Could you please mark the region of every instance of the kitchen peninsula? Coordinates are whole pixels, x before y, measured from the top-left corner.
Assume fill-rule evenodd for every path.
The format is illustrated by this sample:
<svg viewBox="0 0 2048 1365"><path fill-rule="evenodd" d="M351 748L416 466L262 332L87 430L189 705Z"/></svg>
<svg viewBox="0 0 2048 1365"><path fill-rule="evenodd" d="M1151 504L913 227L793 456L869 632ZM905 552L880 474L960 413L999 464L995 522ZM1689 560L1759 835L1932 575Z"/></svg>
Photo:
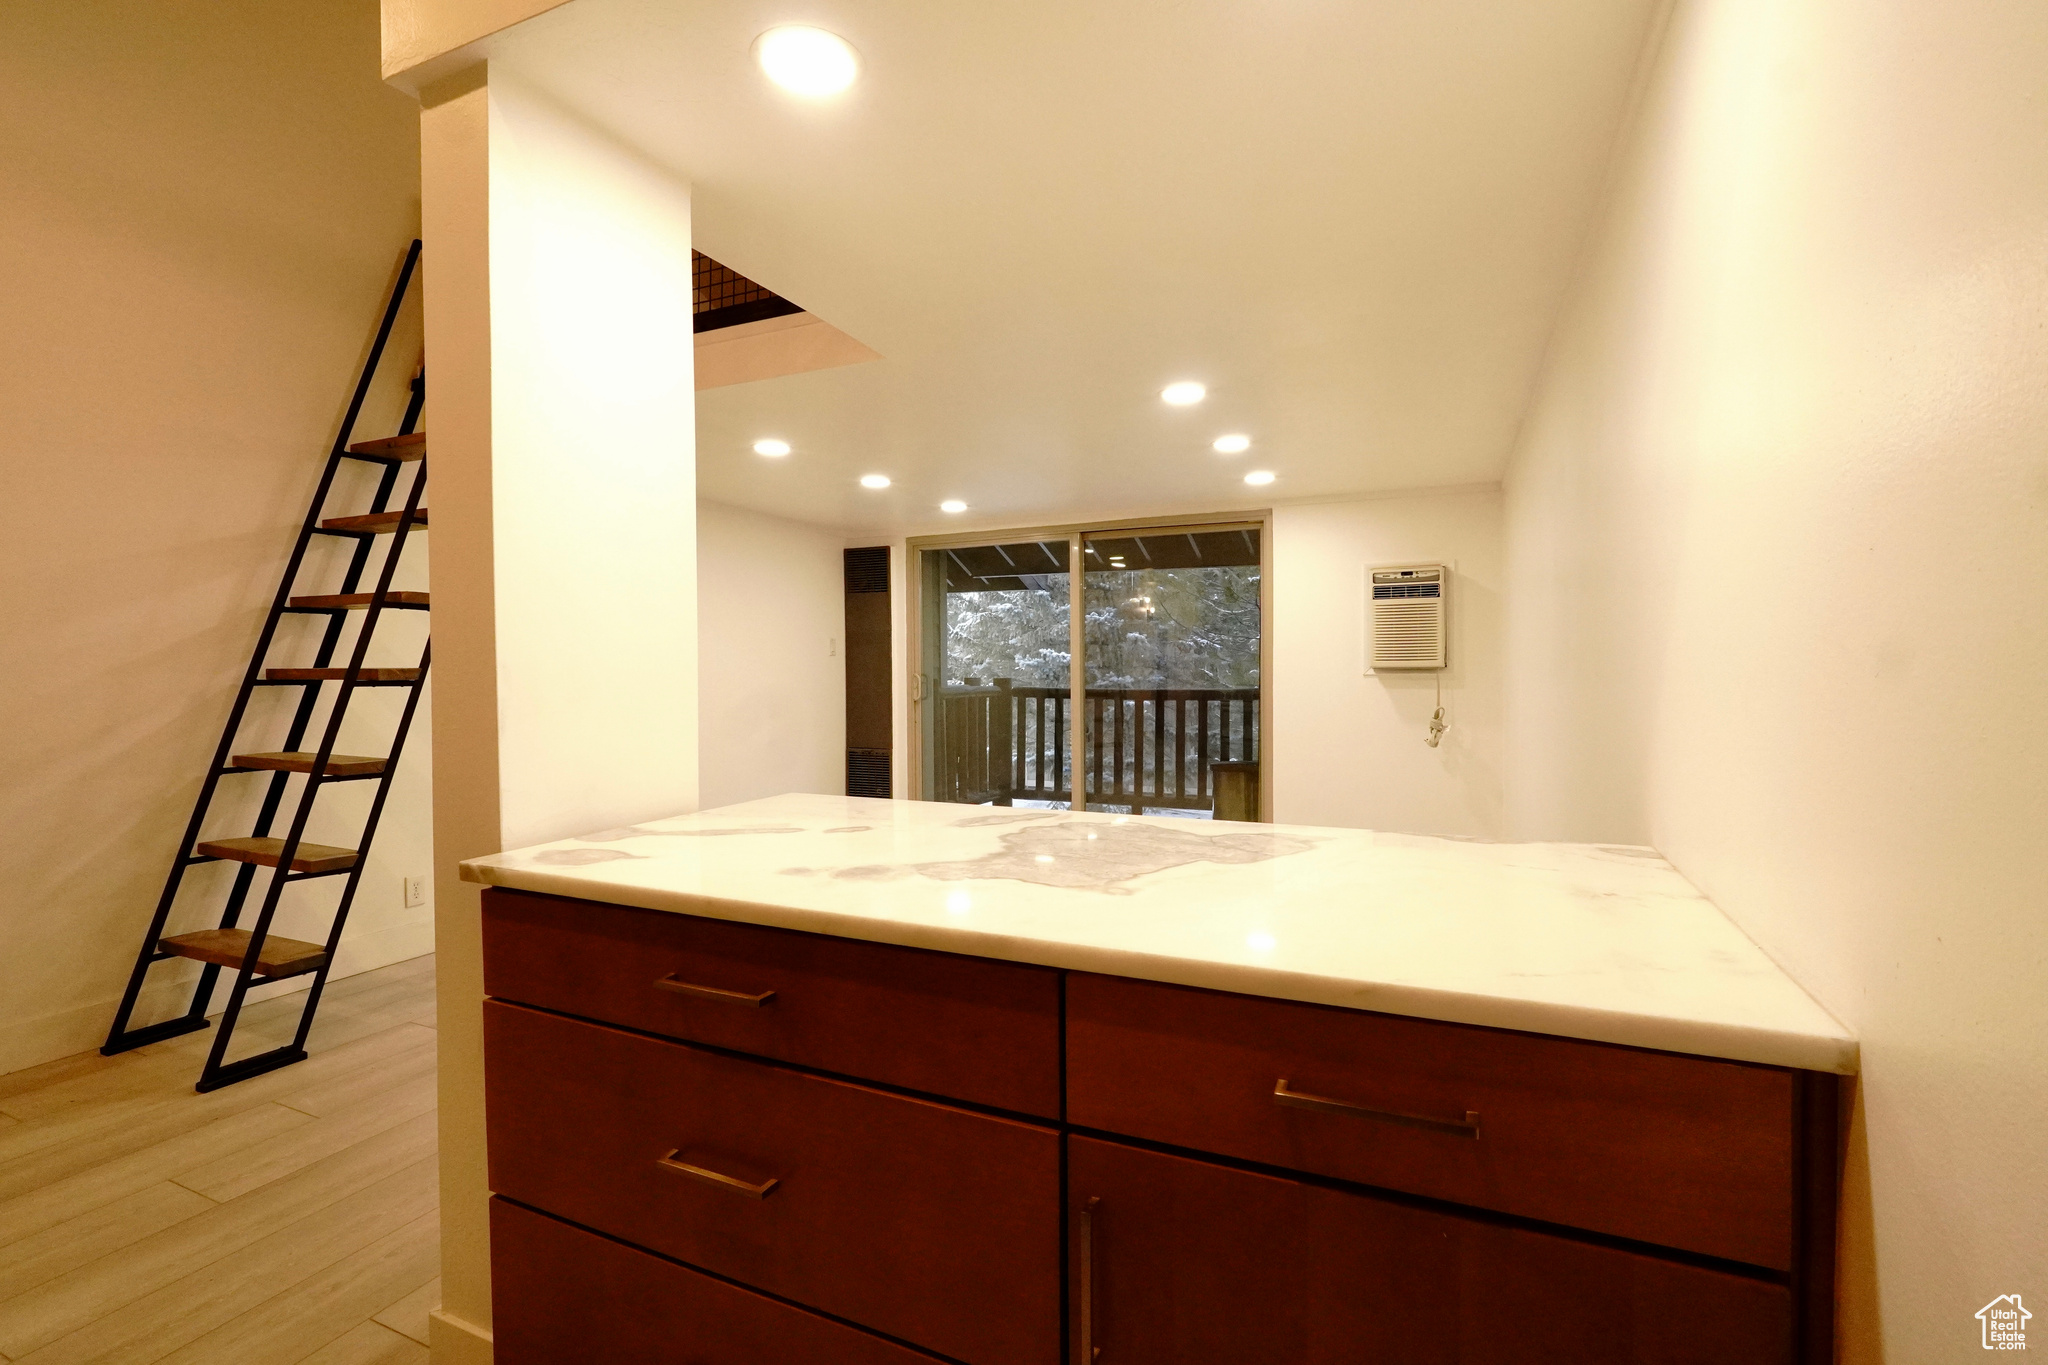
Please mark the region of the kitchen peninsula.
<svg viewBox="0 0 2048 1365"><path fill-rule="evenodd" d="M485 883L486 1061L500 1365L570 1358L836 1361L1046 1365L1067 1361L1821 1362L1830 1359L1838 1078L1857 1066L1853 1038L1652 849L1576 845L1495 845L1362 831L789 795L465 862L464 877Z"/></svg>

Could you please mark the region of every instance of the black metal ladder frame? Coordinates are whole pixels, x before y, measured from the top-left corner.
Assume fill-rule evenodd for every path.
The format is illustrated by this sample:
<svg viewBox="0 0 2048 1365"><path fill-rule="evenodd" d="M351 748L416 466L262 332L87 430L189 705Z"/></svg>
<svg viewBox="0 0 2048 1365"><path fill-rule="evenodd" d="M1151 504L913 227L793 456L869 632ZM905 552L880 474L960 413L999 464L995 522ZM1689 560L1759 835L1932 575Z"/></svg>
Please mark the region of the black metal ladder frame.
<svg viewBox="0 0 2048 1365"><path fill-rule="evenodd" d="M386 601L427 482L426 458L417 468L286 837L283 842L220 1026L196 1089L203 1093L306 1058L305 1045L430 668L430 640L410 681L361 680L360 672L383 609L410 609L412 604ZM109 1056L208 1028L206 1013L222 967L204 963L186 1013L140 1029L128 1027L151 965L182 956L159 947L187 867L220 860L194 851L222 775L260 771L230 764L250 699L257 686L296 686L302 689L283 748L295 752L306 736L326 679L263 679L268 654L281 618L290 613L328 616L312 667L329 668L350 608L293 606L290 601L307 550L315 534L356 540L340 592L356 593L379 532L320 526L331 487L344 459L383 464L371 512L386 512L403 459L349 450L355 426L420 260L421 242L410 245L215 752L102 1052ZM261 976L257 964L286 884L348 874L292 1043L228 1063L224 1057L249 988L277 979ZM318 793L325 783L369 778L327 775L326 770L356 687L405 686L408 692L352 864L322 873L291 871ZM237 927L258 867L246 862L239 866L219 922L223 930ZM255 823L254 837L268 837L293 774L274 771ZM413 434L424 403L424 376L416 376L399 435Z"/></svg>

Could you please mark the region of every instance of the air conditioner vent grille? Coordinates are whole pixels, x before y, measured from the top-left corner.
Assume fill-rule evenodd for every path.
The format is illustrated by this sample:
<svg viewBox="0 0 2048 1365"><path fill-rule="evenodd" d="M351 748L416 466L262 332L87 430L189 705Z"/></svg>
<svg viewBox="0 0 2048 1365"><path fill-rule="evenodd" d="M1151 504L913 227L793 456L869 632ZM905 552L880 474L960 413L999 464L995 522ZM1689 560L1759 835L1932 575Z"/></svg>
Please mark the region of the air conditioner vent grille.
<svg viewBox="0 0 2048 1365"><path fill-rule="evenodd" d="M1444 589L1447 573L1443 565L1420 565L1374 569L1370 576L1370 633L1369 666L1374 670L1439 669L1444 668L1446 627Z"/></svg>

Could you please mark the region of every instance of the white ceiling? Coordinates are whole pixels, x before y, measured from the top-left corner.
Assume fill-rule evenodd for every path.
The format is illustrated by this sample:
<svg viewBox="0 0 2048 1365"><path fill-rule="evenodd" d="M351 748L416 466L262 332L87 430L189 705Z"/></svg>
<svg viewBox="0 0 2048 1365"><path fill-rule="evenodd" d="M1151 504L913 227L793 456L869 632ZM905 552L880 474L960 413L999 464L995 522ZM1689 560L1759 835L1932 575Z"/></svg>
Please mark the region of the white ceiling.
<svg viewBox="0 0 2048 1365"><path fill-rule="evenodd" d="M1576 256L1657 0L975 0L577 0L493 39L492 66L538 86L691 179L698 247L877 349L884 360L699 393L699 478L704 497L859 531L935 527L940 498L965 498L973 524L1020 524L1101 514L1250 507L1298 499L1498 479ZM749 58L758 32L789 21L838 31L863 54L863 78L838 101L810 106L769 87ZM1182 377L1206 382L1211 397L1191 409L1167 408L1157 390ZM1218 457L1209 442L1231 430L1254 437L1250 454ZM797 453L776 463L749 453L762 435L786 438ZM1265 491L1241 484L1252 467L1279 474ZM896 480L879 494L854 482L871 470Z"/></svg>

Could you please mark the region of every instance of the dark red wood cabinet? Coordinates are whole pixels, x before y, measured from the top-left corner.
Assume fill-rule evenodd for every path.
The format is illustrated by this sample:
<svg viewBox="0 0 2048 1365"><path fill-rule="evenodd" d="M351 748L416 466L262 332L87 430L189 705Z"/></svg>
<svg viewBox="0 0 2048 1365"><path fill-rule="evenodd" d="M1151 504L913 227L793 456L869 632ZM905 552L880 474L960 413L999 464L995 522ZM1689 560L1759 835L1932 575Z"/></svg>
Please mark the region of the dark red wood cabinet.
<svg viewBox="0 0 2048 1365"><path fill-rule="evenodd" d="M1081 974L495 889L485 892L486 1062L498 1358L512 1365L570 1360L1002 1365L1543 1365L1825 1365L1832 1357L1835 1077Z"/></svg>
<svg viewBox="0 0 2048 1365"><path fill-rule="evenodd" d="M1067 980L1068 1121L1075 1124L1778 1269L1790 1269L1793 1249L1795 1073L1780 1069L1076 973ZM1297 1103L1275 1094L1283 1082Z"/></svg>
<svg viewBox="0 0 2048 1365"><path fill-rule="evenodd" d="M1060 973L1051 969L934 953L690 916L494 889L490 894L484 960L486 995L818 1069L1045 1118L1060 1116Z"/></svg>
<svg viewBox="0 0 2048 1365"><path fill-rule="evenodd" d="M931 1365L936 1358L498 1198L491 1203L494 1274L496 1365L568 1365L575 1361L605 1365L795 1365Z"/></svg>
<svg viewBox="0 0 2048 1365"><path fill-rule="evenodd" d="M712 1272L961 1359L993 1365L1059 1365L1059 1134L1051 1130L493 1001L484 1007L491 1182L496 1193Z"/></svg>
<svg viewBox="0 0 2048 1365"><path fill-rule="evenodd" d="M1071 1137L1072 1360L1164 1365L1195 1361L1298 1362L1302 1365L1520 1365L1532 1361L1568 1361L1583 1365L1786 1365L1792 1358L1791 1305L1784 1285L1522 1228L1097 1139Z"/></svg>

